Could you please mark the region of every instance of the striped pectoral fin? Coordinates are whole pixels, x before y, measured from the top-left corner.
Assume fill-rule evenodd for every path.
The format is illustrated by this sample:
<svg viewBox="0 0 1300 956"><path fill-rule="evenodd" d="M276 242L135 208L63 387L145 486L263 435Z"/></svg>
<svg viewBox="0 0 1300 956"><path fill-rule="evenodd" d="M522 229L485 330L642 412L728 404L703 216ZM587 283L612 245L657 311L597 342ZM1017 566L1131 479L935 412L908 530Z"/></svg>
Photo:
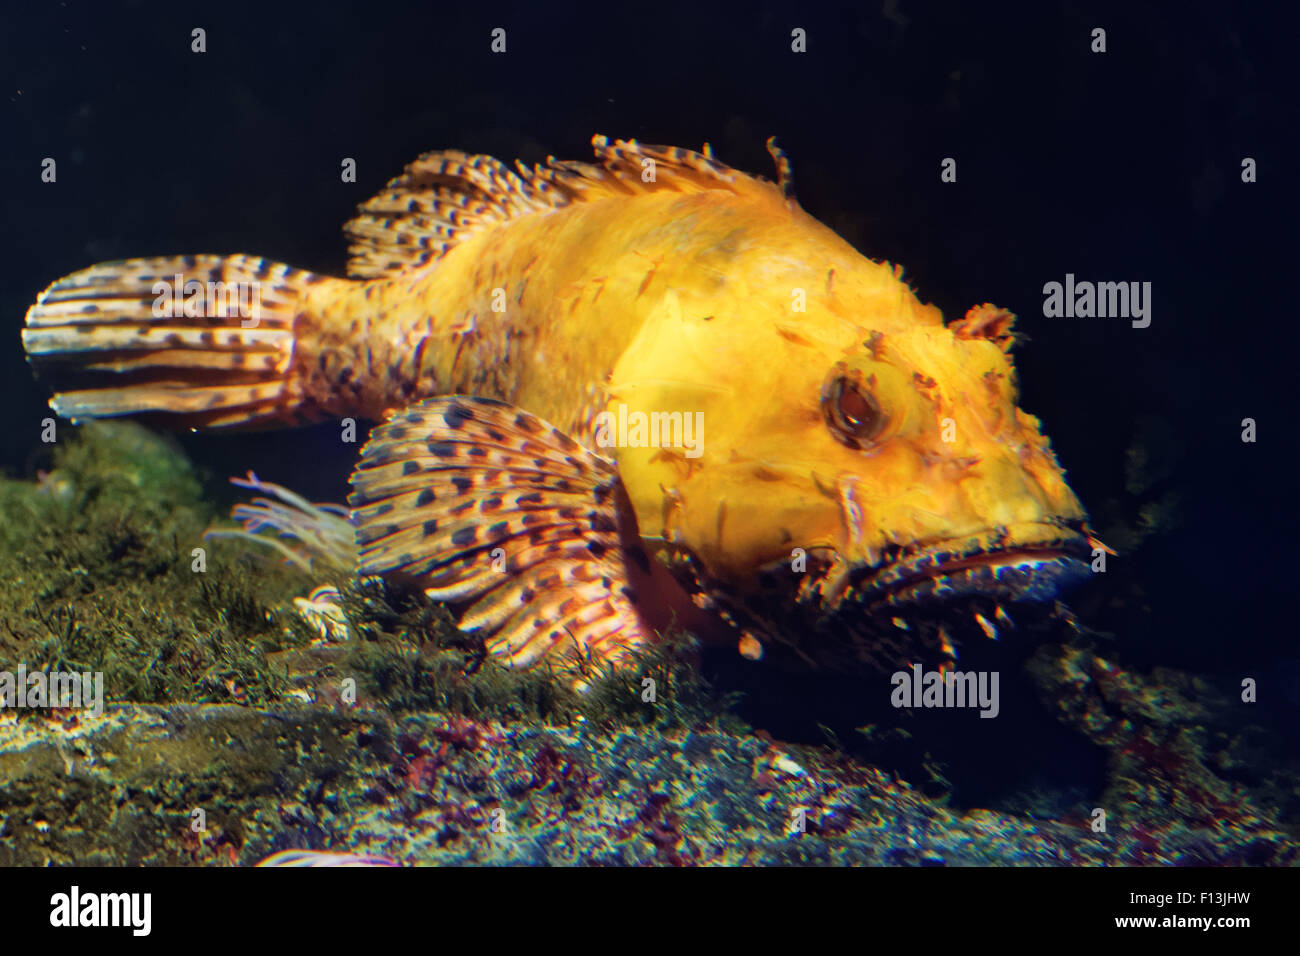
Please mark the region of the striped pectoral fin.
<svg viewBox="0 0 1300 956"><path fill-rule="evenodd" d="M293 370L295 325L308 287L330 279L251 256L176 256L106 262L71 274L48 287L28 311L22 338L30 362L56 392L50 403L57 413L73 420L126 415L166 414L171 425L211 427L297 421L303 399L301 384Z"/></svg>
<svg viewBox="0 0 1300 956"><path fill-rule="evenodd" d="M361 552L362 574L396 574L411 578L432 598L452 605L462 629L483 635L487 650L511 666L529 666L544 658L576 673L579 687L594 667L623 665L655 636L636 606L638 581L648 580L647 562L616 468L547 423L508 404L490 399L456 396L426 400L393 415L373 432L351 479L353 516Z"/></svg>

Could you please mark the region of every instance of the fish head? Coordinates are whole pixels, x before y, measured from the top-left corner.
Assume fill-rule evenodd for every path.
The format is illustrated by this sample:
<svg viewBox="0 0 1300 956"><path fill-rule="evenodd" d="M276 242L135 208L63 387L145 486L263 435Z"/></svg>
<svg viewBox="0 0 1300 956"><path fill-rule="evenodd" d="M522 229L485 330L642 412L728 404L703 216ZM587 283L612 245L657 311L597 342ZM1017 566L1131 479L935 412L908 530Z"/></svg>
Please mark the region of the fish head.
<svg viewBox="0 0 1300 956"><path fill-rule="evenodd" d="M1082 505L1068 485L1038 419L1017 407L1010 313L987 304L948 324L899 282L885 302L855 311L852 302L808 303L807 318L782 310L763 323L701 303L678 302L675 316L656 324L616 369L613 394L630 408L697 411L699 448L694 459L673 447L620 449L619 465L644 534L689 557L693 572L709 591L733 596L737 607L801 605L806 624L819 624L976 595L999 601L1044 601L1087 574L1093 544Z"/></svg>
<svg viewBox="0 0 1300 956"><path fill-rule="evenodd" d="M1037 418L1018 408L1015 372L1009 354L1013 314L984 304L952 324L919 322L885 332L877 330L826 368L816 398L821 428L811 430L823 461L812 468L812 482L839 510L829 535L830 566L818 592L831 604L853 595L855 600L887 600L892 604L976 592L1012 599L1049 597L1085 570L1090 549L1084 509L1069 485Z"/></svg>

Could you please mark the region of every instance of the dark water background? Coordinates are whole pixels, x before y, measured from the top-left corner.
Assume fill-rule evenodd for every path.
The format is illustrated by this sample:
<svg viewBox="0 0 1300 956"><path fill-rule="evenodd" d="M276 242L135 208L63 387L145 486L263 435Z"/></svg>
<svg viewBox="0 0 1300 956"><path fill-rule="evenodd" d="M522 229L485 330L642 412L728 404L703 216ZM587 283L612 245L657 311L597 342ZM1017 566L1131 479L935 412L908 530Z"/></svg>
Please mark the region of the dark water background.
<svg viewBox="0 0 1300 956"><path fill-rule="evenodd" d="M1296 106L1291 24L1266 5L1032 3L991 10L972 3L811 5L750 3L725 14L706 5L392 4L377 3L205 4L67 2L0 11L0 128L4 229L0 269L0 319L10 331L0 356L5 428L0 429L0 467L29 477L41 463L37 434L47 395L26 368L18 336L25 308L51 280L102 259L180 253L255 253L313 270L342 274L346 255L340 228L362 202L422 151L444 147L520 159L589 158L592 132L696 148L707 139L725 163L770 175L763 139L775 133L793 162L799 201L870 256L903 263L920 294L953 318L986 299L1016 311L1029 340L1017 353L1024 408L1039 417L1084 504L1131 521L1145 500L1172 493L1181 501L1179 522L1115 561L1103 583L1124 599L1093 598L1094 626L1118 635L1128 667L1160 665L1262 680L1262 709L1294 728L1300 691L1296 629L1296 382L1300 376L1293 204ZM341 500L354 453L329 425L292 432L181 438L220 496L225 476L251 469L318 499ZM1122 319L1044 319L1041 286L1070 272L1080 279L1152 282L1153 325L1138 331ZM1145 447L1166 474L1137 495L1125 487L1126 453ZM356 157L359 182L339 183L341 157ZM1109 53L1088 52L1092 27L1107 29ZM490 30L508 29L508 54L490 54ZM808 29L808 53L790 53L790 29ZM958 159L958 184L939 182L944 156ZM40 183L40 161L58 159L58 184ZM191 54L189 31L205 27L209 52ZM1240 182L1240 161L1256 158L1259 183ZM1258 444L1240 442L1241 421L1258 420Z"/></svg>

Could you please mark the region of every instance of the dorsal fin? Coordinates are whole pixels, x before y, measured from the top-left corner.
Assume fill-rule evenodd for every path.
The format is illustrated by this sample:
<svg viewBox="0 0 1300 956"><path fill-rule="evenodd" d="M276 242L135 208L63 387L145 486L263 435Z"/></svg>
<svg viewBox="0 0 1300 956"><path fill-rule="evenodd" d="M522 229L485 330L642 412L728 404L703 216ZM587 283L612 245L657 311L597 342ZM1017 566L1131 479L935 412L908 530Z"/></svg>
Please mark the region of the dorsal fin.
<svg viewBox="0 0 1300 956"><path fill-rule="evenodd" d="M517 173L492 157L452 151L429 152L414 161L379 194L360 207L360 215L344 226L350 241L349 276L368 278L410 270L434 261L470 231L498 224L520 216L553 211L569 204L658 191L695 192L710 190L781 192L768 181L742 173L716 161L707 143L701 153L676 147L653 146L596 135L592 141L599 164L548 159L530 169L517 161ZM644 174L654 163L651 182Z"/></svg>

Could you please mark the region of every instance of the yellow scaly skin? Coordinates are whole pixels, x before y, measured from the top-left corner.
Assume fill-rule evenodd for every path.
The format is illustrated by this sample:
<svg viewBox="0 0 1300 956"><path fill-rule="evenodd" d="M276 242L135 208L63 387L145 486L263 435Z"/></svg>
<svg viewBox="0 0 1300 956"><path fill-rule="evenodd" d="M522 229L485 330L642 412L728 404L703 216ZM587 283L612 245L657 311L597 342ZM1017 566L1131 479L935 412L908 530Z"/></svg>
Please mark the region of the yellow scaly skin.
<svg viewBox="0 0 1300 956"><path fill-rule="evenodd" d="M366 282L317 286L312 292L323 331L345 331L325 339L297 332L304 367L311 370L324 352L328 371L310 390L338 412L376 417L417 397L458 392L496 397L530 410L594 448L594 414L624 402L631 410L703 412L703 455L689 460L680 449L598 448L616 461L644 536L688 549L716 579L744 585L762 565L787 559L794 548L831 548L851 565L872 565L886 546L961 539L999 529L1026 545L1060 536L1046 521L1085 517L1034 418L1016 408L1012 363L998 343L977 337L958 337L935 308L921 304L893 266L870 261L768 184L745 177L738 191L717 189L689 194L658 191L586 201L472 232L437 261L413 273ZM875 385L890 425L871 449L848 448L827 426L821 408L821 390L837 366ZM353 376L366 386L358 403L337 386L337 368L373 371ZM492 311L497 289L504 290L505 312Z"/></svg>

